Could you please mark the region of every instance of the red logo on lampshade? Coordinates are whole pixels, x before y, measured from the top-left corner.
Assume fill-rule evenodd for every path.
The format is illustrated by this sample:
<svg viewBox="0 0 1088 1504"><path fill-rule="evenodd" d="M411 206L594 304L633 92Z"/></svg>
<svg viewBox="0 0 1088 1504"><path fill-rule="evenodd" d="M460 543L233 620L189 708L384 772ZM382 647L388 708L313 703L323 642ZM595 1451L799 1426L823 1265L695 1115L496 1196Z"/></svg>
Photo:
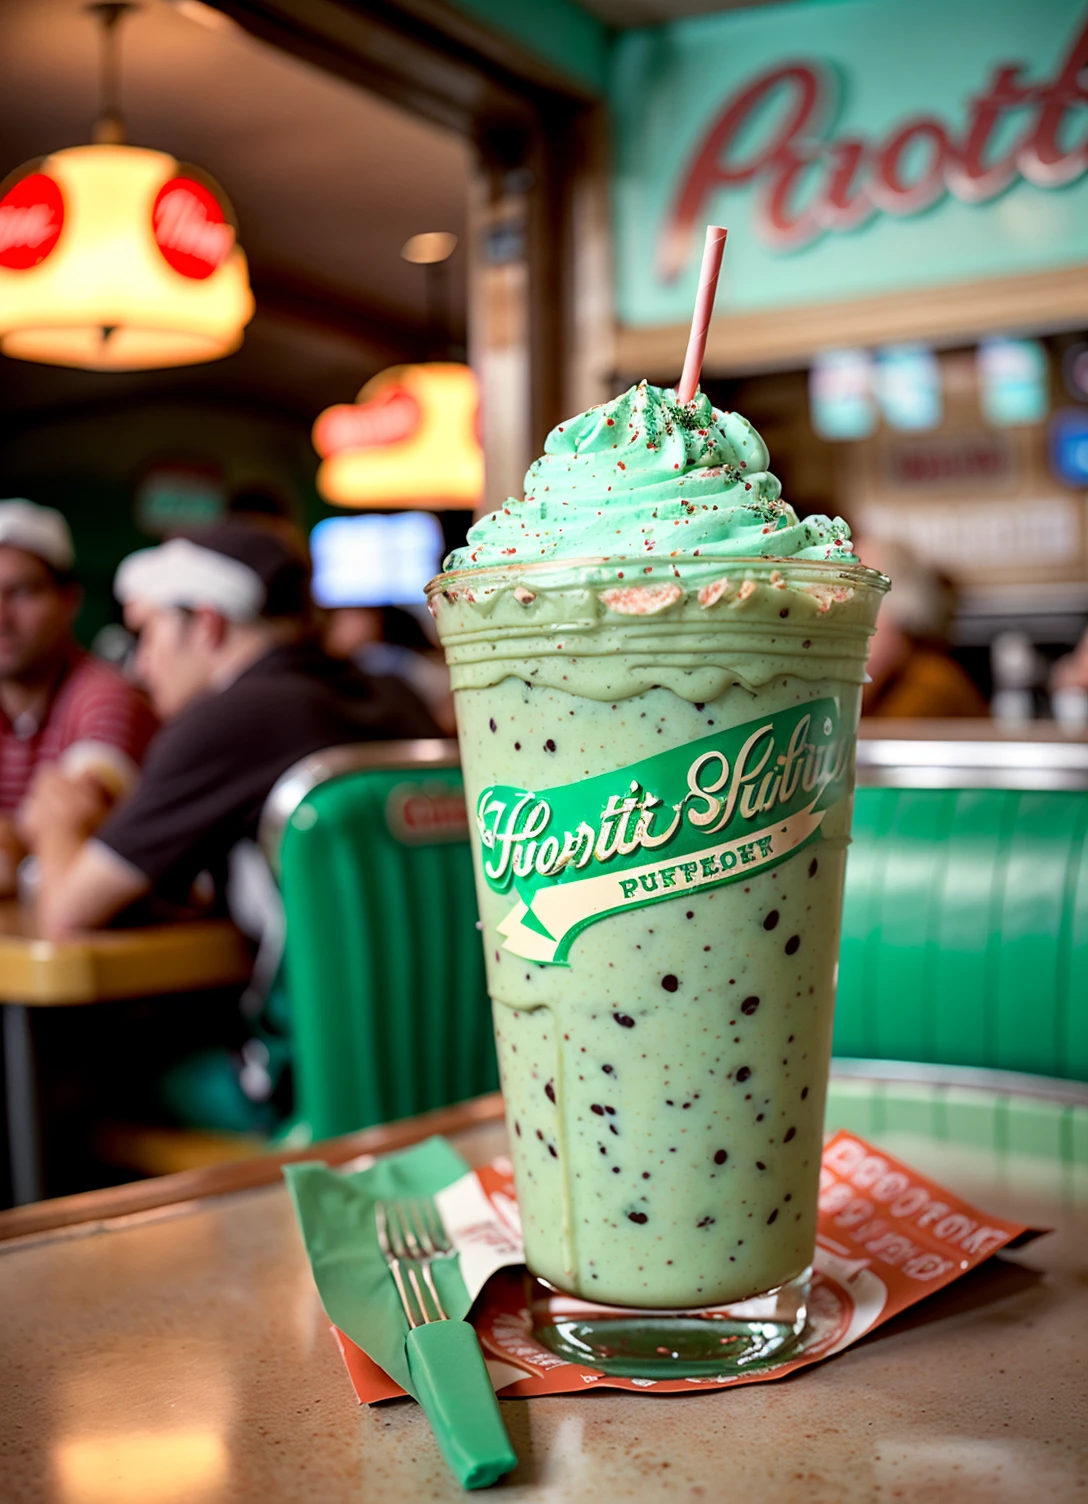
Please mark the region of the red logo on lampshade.
<svg viewBox="0 0 1088 1504"><path fill-rule="evenodd" d="M391 386L379 397L363 404L340 404L325 411L316 422L313 437L318 453L325 457L347 450L358 450L385 446L406 440L417 431L421 420L421 408L415 397L403 387Z"/></svg>
<svg viewBox="0 0 1088 1504"><path fill-rule="evenodd" d="M152 220L155 238L164 259L177 273L194 280L204 280L213 274L226 260L235 242L235 230L226 221L222 207L207 187L191 178L177 177L167 182L160 190L154 203Z"/></svg>
<svg viewBox="0 0 1088 1504"><path fill-rule="evenodd" d="M12 270L27 270L41 263L55 247L62 231L64 219L64 204L59 187L53 179L42 173L32 173L15 184L0 200L0 266Z"/></svg>

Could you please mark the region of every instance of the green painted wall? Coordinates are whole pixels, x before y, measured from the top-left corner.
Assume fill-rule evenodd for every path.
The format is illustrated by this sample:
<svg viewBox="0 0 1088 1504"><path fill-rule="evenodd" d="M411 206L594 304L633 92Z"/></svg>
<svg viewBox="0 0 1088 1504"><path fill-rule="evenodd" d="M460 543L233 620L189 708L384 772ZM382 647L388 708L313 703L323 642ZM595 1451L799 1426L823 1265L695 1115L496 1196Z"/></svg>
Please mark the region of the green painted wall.
<svg viewBox="0 0 1088 1504"><path fill-rule="evenodd" d="M603 95L607 89L612 32L603 22L572 0L451 0L454 7L495 32L504 35L544 60L582 86Z"/></svg>
<svg viewBox="0 0 1088 1504"><path fill-rule="evenodd" d="M124 555L158 541L141 530L135 517L135 489L145 467L158 461L191 459L210 464L220 472L226 492L248 485L270 485L292 507L296 521L307 530L332 511L319 499L313 482L318 461L310 443L308 426L274 413L189 400L128 400L114 408L101 407L86 413L58 413L0 437L0 497L21 496L62 510L72 529L85 602L77 628L80 639L88 644L102 626L120 617L110 589L114 572Z"/></svg>
<svg viewBox="0 0 1088 1504"><path fill-rule="evenodd" d="M603 96L608 89L614 43L620 35L575 0L449 0L454 7L490 29L511 39L584 87ZM846 0L802 0L806 4L828 6L840 4ZM748 12L742 7L732 14L743 16ZM761 8L760 13L767 14L767 8Z"/></svg>

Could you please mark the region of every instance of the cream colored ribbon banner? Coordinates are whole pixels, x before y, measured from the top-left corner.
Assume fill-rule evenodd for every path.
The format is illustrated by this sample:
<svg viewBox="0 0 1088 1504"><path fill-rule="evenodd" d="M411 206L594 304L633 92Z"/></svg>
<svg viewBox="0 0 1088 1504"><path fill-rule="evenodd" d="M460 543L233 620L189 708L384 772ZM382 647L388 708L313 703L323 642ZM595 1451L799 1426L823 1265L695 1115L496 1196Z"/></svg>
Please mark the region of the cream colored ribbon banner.
<svg viewBox="0 0 1088 1504"><path fill-rule="evenodd" d="M520 898L496 928L505 937L504 948L519 958L556 965L556 954L573 933L609 915L727 883L783 862L816 833L826 813L809 806L785 820L679 859L664 859L635 868L557 883L535 894L531 904L532 917L547 933L524 923L530 909Z"/></svg>

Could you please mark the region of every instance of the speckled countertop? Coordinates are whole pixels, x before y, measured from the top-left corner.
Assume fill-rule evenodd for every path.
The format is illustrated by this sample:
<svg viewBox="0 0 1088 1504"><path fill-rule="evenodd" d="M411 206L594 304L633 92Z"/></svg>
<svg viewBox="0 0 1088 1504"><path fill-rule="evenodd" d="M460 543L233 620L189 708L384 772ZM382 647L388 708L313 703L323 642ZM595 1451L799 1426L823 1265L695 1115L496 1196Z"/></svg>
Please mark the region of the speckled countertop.
<svg viewBox="0 0 1088 1504"><path fill-rule="evenodd" d="M276 1187L178 1205L0 1245L0 1500L90 1504L201 1504L452 1500L464 1497L445 1470L421 1411L410 1401L358 1407L315 1293L285 1192ZM503 1403L521 1465L498 1489L498 1497L538 1501L715 1500L847 1504L905 1500L912 1504L1005 1504L1086 1499L1087 1229L1057 1207L1011 1192L993 1210L1055 1225L1059 1231L938 1294L836 1359L784 1381L677 1399L606 1393ZM457 1145L476 1163L502 1150L501 1130L489 1127L461 1137Z"/></svg>

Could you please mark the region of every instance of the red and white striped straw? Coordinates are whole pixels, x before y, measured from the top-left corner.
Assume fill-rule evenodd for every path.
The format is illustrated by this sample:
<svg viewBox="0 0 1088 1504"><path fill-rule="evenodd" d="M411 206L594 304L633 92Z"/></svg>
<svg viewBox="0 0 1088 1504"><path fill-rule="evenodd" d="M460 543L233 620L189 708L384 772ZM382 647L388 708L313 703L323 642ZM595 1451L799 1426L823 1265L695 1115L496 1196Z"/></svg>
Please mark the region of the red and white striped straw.
<svg viewBox="0 0 1088 1504"><path fill-rule="evenodd" d="M725 227L708 225L700 274L700 278L682 376L677 388L677 401L685 405L693 399L698 389L707 338L727 234Z"/></svg>

